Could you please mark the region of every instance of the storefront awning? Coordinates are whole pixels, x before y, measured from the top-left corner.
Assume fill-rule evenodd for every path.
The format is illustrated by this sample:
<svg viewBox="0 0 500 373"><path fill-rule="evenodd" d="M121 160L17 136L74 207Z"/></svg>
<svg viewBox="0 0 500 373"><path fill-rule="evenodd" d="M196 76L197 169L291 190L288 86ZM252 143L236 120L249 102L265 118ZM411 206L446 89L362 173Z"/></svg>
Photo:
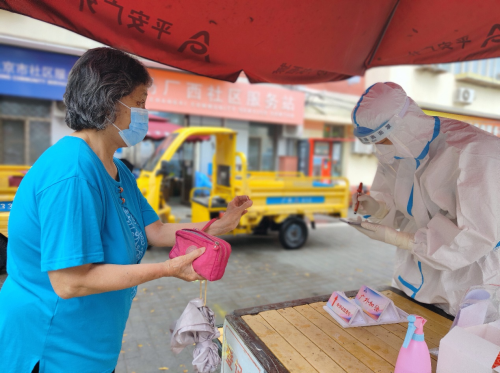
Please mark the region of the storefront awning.
<svg viewBox="0 0 500 373"><path fill-rule="evenodd" d="M169 122L168 119L162 117L157 115L149 114L149 118L148 131L146 137L146 139L160 140L165 138L178 129L183 128L183 127ZM192 136L187 139L186 142L206 141L210 139L210 136L203 136Z"/></svg>
<svg viewBox="0 0 500 373"><path fill-rule="evenodd" d="M158 116L149 113L149 121L148 130L146 138L150 138L156 140L162 139L168 136L169 134L182 127L169 122L168 119Z"/></svg>

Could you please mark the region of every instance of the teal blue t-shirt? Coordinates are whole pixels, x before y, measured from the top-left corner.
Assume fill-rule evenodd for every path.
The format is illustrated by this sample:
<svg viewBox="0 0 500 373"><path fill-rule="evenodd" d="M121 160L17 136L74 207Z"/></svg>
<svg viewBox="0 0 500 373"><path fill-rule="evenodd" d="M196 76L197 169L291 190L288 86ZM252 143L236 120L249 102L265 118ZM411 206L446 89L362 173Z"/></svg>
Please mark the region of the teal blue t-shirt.
<svg viewBox="0 0 500 373"><path fill-rule="evenodd" d="M107 172L99 158L81 138L65 137L46 151L38 160L23 179L14 200L9 220L8 263L8 277L0 292L0 372L30 372L36 363L40 360L40 372L53 373L71 372L90 373L111 373L116 365L135 288L109 292L64 300L53 291L47 272L90 263L105 263L126 265L138 263L144 254L136 249L136 239L144 247L146 226L158 220L158 216L140 192L132 174L119 160L115 159L119 174L119 181L114 180Z"/></svg>

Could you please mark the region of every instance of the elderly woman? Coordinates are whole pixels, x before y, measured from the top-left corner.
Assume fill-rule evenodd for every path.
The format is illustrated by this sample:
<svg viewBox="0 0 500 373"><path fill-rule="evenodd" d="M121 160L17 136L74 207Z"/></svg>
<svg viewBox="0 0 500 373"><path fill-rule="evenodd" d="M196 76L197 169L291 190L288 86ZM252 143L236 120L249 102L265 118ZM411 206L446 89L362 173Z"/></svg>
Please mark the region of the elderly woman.
<svg viewBox="0 0 500 373"><path fill-rule="evenodd" d="M140 264L147 245L173 246L176 231L183 228L202 228L206 223L163 224L138 189L134 178L127 168L112 156L118 148L137 144L146 136L148 120L145 104L151 79L145 67L135 59L122 52L108 48L98 48L86 52L77 62L71 71L64 99L67 107L66 124L76 132L62 139L43 154L24 178L14 202L9 222L8 277L0 293L0 371L22 373L35 371L55 373L62 372L113 372L119 355L123 333L137 285L163 277L175 277L187 281L203 279L193 271L192 262L205 251L203 247L185 256L153 264ZM230 202L224 216L209 228L208 233L215 235L227 233L236 227L241 217L253 203L243 195Z"/></svg>

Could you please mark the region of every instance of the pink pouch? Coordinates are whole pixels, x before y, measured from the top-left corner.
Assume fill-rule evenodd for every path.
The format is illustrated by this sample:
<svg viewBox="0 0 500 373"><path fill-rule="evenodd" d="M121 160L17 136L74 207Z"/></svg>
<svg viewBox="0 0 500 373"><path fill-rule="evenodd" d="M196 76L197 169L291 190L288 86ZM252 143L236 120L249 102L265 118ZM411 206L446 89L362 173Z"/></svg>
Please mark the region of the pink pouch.
<svg viewBox="0 0 500 373"><path fill-rule="evenodd" d="M176 239L175 244L169 254L170 259L187 254L193 250L204 246L207 250L199 257L193 261L193 267L194 271L209 281L215 281L219 280L223 277L231 251L231 247L229 243L217 237L215 237L203 232L218 219L212 219L201 230L195 229L183 229L176 232Z"/></svg>

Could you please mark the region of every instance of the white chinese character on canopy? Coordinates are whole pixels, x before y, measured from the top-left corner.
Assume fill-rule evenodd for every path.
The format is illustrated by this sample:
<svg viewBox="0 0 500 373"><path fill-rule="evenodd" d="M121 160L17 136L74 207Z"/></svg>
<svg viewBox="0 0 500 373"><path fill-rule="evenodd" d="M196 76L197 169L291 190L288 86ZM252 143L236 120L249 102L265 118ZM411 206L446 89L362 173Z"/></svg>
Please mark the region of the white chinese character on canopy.
<svg viewBox="0 0 500 373"><path fill-rule="evenodd" d="M52 67L44 66L42 68L42 76L45 78L52 78L53 69Z"/></svg>
<svg viewBox="0 0 500 373"><path fill-rule="evenodd" d="M282 108L283 110L294 111L294 98L291 96L284 96L282 104Z"/></svg>
<svg viewBox="0 0 500 373"><path fill-rule="evenodd" d="M20 75L27 75L28 73L28 65L21 63L17 64L16 65L16 73Z"/></svg>
<svg viewBox="0 0 500 373"><path fill-rule="evenodd" d="M260 92L254 91L248 91L247 96L247 105L250 106L260 106Z"/></svg>
<svg viewBox="0 0 500 373"><path fill-rule="evenodd" d="M39 77L40 75L40 66L38 65L30 65L29 71L30 75L30 76Z"/></svg>
<svg viewBox="0 0 500 373"><path fill-rule="evenodd" d="M266 96L266 108L269 109L277 109L277 99L276 95L272 93L268 93Z"/></svg>
<svg viewBox="0 0 500 373"><path fill-rule="evenodd" d="M187 99L196 99L201 100L201 95L202 91L201 90L202 84L188 83L187 84Z"/></svg>
<svg viewBox="0 0 500 373"><path fill-rule="evenodd" d="M208 88L208 95L209 101L214 102L222 102L222 100L220 96L222 92L219 86L213 87L215 86L210 85Z"/></svg>
<svg viewBox="0 0 500 373"><path fill-rule="evenodd" d="M169 89L169 85L172 84L180 84L180 81L172 80L170 80L166 79L165 82L163 94L163 96L166 96L168 93ZM190 98L189 95L189 87L188 90L188 98Z"/></svg>
<svg viewBox="0 0 500 373"><path fill-rule="evenodd" d="M228 92L228 103L230 104L239 105L241 104L240 93L241 93L240 89L230 88Z"/></svg>
<svg viewBox="0 0 500 373"><path fill-rule="evenodd" d="M55 79L62 80L66 80L66 73L65 69L61 68L55 68L54 73L54 75Z"/></svg>
<svg viewBox="0 0 500 373"><path fill-rule="evenodd" d="M4 61L2 62L3 66L3 72L7 73L8 74L12 74L14 71L14 63L9 61Z"/></svg>

